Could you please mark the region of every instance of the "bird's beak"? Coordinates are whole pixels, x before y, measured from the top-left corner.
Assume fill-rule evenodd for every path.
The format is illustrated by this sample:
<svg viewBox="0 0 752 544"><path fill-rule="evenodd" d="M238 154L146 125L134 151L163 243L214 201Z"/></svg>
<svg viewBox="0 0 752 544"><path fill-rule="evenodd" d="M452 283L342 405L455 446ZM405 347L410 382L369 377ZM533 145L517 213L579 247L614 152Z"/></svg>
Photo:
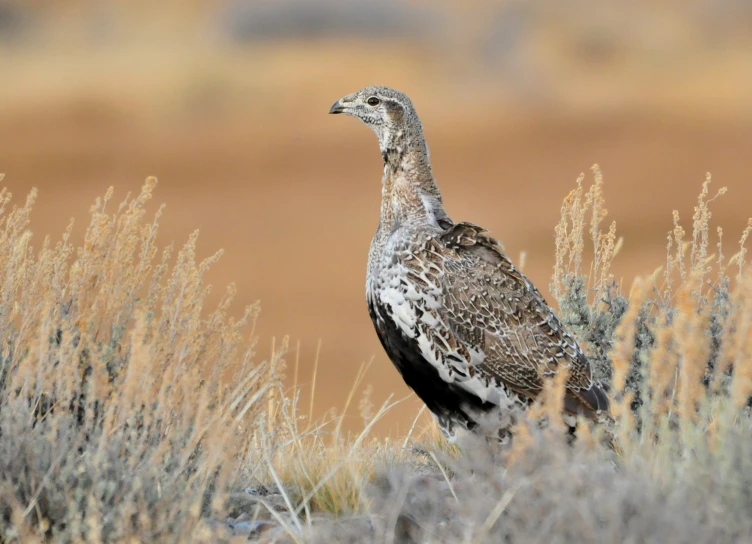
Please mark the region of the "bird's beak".
<svg viewBox="0 0 752 544"><path fill-rule="evenodd" d="M337 100L331 107L329 111L329 114L339 114L344 112L345 108L342 103L341 100Z"/></svg>
<svg viewBox="0 0 752 544"><path fill-rule="evenodd" d="M349 113L353 110L350 107L351 103L355 102L356 98L356 94L352 94L343 97L332 105L329 111L329 114L334 114Z"/></svg>

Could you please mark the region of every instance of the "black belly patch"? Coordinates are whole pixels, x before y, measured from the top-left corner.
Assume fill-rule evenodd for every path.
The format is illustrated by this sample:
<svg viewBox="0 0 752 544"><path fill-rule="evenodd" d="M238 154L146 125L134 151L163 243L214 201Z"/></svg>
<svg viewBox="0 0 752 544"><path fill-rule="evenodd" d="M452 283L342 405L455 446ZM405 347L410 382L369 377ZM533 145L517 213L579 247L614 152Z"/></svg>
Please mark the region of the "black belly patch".
<svg viewBox="0 0 752 544"><path fill-rule="evenodd" d="M444 381L435 367L422 356L417 340L405 336L389 315L386 308L369 300L368 305L370 314L380 341L390 359L402 376L405 382L427 406L429 410L441 420L450 420L468 429L473 429L477 424L472 414L484 413L494 410L496 406L451 383Z"/></svg>

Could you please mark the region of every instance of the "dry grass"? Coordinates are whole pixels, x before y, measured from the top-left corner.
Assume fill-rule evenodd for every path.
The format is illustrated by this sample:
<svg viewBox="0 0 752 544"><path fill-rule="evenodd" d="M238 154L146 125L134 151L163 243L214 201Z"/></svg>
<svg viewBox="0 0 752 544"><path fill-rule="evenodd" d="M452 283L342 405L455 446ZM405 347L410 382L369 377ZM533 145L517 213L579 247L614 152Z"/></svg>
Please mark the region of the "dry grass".
<svg viewBox="0 0 752 544"><path fill-rule="evenodd" d="M33 192L24 206L10 209L10 194L0 192L0 325L4 334L0 362L0 542L158 541L212 542L233 540L231 525L221 521L242 514L269 520L262 540L284 542L453 542L740 541L751 537L752 479L749 403L752 396L752 272L744 262L752 221L733 250L724 249L722 229L711 226L711 204L725 189L711 197L709 177L703 184L688 236L676 211L668 239L666 264L649 277L636 280L627 294L609 271L622 243L612 222L606 230L603 179L595 167L593 184L586 190L583 176L565 200L556 233L557 250L552 289L564 320L581 338L600 378L611 384L614 421L607 424L617 443L618 454L601 444L602 429L580 425L576 444L568 445L559 419L564 377L550 383L531 413L518 426L511 447L503 451L474 436L465 437L457 449L447 447L427 414L419 413L409 435L399 440L376 440L370 430L387 411L402 409L399 400L372 407L362 370L341 413L315 422L311 406L301 407L297 385L286 391L281 380L288 341L276 345L267 361L256 360L252 327L258 309L252 306L237 321L226 315L233 287L211 314L202 311L208 290L201 278L220 254L196 263L196 234L176 253L155 244L161 208L147 221L145 209L156 183L148 179L139 195L110 212L112 191L94 205L82 247L69 244L72 225L57 244L46 240L34 251L29 226ZM352 410L362 417L363 431L353 436L342 429ZM276 489L276 500L239 490L250 485Z"/></svg>
<svg viewBox="0 0 752 544"><path fill-rule="evenodd" d="M137 198L127 198L110 213L112 190L92 207L84 244L76 249L68 243L72 225L57 244L46 239L36 251L31 246L30 215L35 193L30 194L24 206L8 210L10 193L2 192L0 235L0 327L3 335L0 376L0 533L3 541L35 542L51 538L56 541L216 541L210 529L200 525L208 513L222 508L223 494L255 439L266 412L263 398L272 392L280 373L277 361L257 362L247 330L256 317L256 308L249 308L238 321L225 314L234 292L231 286L219 306L210 315L202 315L202 306L208 291L201 278L219 254L197 264L195 257L197 233L173 256L172 246L160 250L155 242L162 209L146 221L144 208L157 182L149 178ZM231 367L236 380L223 380Z"/></svg>

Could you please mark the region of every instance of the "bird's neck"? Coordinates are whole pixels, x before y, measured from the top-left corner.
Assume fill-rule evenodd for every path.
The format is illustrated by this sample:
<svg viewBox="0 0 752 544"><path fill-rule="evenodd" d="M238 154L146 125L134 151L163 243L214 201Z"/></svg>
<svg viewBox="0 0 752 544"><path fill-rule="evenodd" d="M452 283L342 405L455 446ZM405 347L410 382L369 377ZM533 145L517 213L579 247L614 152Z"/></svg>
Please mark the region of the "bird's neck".
<svg viewBox="0 0 752 544"><path fill-rule="evenodd" d="M449 220L443 208L441 194L433 178L428 151L420 126L418 126L401 128L381 135L380 145L384 166L384 172L382 192L381 227L390 231L400 224L411 222L428 223L438 226L440 220Z"/></svg>

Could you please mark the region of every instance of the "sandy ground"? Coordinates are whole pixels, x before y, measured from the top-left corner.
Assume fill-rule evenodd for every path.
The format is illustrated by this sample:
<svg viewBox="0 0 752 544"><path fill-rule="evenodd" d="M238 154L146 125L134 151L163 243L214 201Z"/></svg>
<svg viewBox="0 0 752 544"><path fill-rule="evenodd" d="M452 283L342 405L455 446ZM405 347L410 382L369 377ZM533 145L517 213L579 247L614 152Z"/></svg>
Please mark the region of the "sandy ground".
<svg viewBox="0 0 752 544"><path fill-rule="evenodd" d="M8 174L4 182L19 199L34 185L41 190L32 223L37 245L47 233L58 238L71 216L77 219L75 234L81 236L92 200L114 184L117 198L137 189L148 174L160 179L154 205L168 203L159 240L182 242L195 228L201 229L200 250L205 256L222 247L226 253L208 277L218 291L231 280L238 284L237 308L261 300L259 355L266 357L273 342L288 334L294 347L299 344L300 382L309 382L320 341L316 413L341 406L361 364L373 360L366 382L372 384L374 402L409 393L378 344L364 302L364 274L369 241L378 223L381 161L373 134L353 119L326 116L329 105L341 96L377 80L410 91L423 120L436 174L451 217L484 225L502 240L513 259L527 251L526 273L546 292L553 264L553 228L558 219L560 204L580 173L599 162L605 175L607 207L625 241L615 272L628 284L636 274L648 274L663 262L666 232L671 228L671 210L678 209L690 228L693 203L707 172L713 173L714 187L728 186L730 194L715 204L714 220L723 225L731 245L752 213L752 124L749 118L722 107L723 115L713 115L713 99L702 109L639 107L615 108L595 113L518 110L486 93L465 101L450 93L433 93L429 84L409 75L409 65L380 66L371 74L358 69L333 79L337 58L307 72L275 63L247 65L256 72L255 87L213 85L224 77L221 64L210 79L204 62L178 94L162 88L158 69L123 81L124 95L105 75L113 67L99 62L98 89L57 67L47 72L33 68L48 61L29 58L18 65L31 88L68 85L55 99L6 100L0 110L0 170ZM409 426L419 404L412 396L388 415L379 431L401 433ZM155 89L145 103L143 87Z"/></svg>

